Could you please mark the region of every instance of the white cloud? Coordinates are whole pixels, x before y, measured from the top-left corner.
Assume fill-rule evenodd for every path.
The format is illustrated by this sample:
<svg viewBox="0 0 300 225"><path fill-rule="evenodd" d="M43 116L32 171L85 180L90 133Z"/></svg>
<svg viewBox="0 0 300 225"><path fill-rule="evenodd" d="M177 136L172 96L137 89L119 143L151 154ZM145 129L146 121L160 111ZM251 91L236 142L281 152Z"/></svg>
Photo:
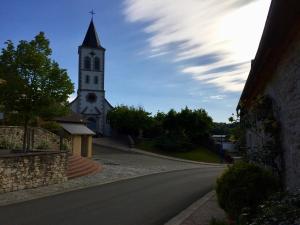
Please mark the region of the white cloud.
<svg viewBox="0 0 300 225"><path fill-rule="evenodd" d="M168 53L173 57L172 61L184 64L184 60L186 60L207 55L217 55L219 60L213 63L206 65L185 66L181 72L192 75L196 80L214 85L228 91L241 91L248 73L250 66L250 60L254 58L263 28L270 0L249 0L245 1L237 0L227 0L223 1L215 0L131 0L125 0L125 16L129 22L147 22L148 25L144 27L144 32L150 35L148 50L150 57L159 57ZM212 73L210 72L228 65L239 65L234 67L233 71L221 71Z"/></svg>
<svg viewBox="0 0 300 225"><path fill-rule="evenodd" d="M208 97L213 100L221 100L225 98L227 96L225 95L216 95Z"/></svg>

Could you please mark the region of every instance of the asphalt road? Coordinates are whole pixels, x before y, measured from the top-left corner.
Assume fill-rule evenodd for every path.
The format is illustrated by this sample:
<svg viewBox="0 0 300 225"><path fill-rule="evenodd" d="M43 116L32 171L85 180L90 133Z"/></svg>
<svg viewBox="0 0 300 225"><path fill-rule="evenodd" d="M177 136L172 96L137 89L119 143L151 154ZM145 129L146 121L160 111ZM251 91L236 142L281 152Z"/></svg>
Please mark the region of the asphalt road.
<svg viewBox="0 0 300 225"><path fill-rule="evenodd" d="M102 225L162 225L209 191L213 187L215 179L222 170L221 168L206 167L208 168L195 169L157 174L118 182L66 193L54 196L6 206L0 207L0 225Z"/></svg>

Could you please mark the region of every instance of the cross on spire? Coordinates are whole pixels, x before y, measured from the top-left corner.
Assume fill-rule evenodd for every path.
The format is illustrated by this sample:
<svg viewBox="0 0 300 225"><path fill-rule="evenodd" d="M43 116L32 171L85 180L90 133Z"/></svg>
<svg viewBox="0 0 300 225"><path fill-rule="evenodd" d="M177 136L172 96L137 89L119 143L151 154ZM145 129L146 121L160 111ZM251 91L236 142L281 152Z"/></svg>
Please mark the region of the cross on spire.
<svg viewBox="0 0 300 225"><path fill-rule="evenodd" d="M95 14L96 14L93 9L89 12L91 15L93 20L94 13Z"/></svg>

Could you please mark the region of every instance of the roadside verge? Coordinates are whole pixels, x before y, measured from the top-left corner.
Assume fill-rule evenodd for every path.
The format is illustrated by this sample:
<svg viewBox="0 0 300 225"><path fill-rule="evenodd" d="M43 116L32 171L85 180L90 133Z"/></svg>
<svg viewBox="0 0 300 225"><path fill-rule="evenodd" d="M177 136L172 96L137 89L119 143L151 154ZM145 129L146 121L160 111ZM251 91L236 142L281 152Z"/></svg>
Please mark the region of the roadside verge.
<svg viewBox="0 0 300 225"><path fill-rule="evenodd" d="M188 163L191 163L201 165L209 165L214 166L225 167L227 164L212 163L200 162L189 160L182 159L168 156L158 154L135 148L131 148L118 145L110 144L106 143L102 143L97 140L94 140L93 144L104 147L109 148L115 149L117 150L124 151L128 152L137 153L154 157L166 159L176 161Z"/></svg>

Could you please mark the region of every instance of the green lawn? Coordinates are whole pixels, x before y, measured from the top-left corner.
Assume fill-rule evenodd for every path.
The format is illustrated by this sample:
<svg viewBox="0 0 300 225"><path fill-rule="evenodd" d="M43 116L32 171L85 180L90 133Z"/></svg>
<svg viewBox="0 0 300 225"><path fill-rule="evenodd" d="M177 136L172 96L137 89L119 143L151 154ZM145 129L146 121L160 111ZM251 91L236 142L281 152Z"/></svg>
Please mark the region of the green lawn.
<svg viewBox="0 0 300 225"><path fill-rule="evenodd" d="M155 147L155 142L152 140L145 140L141 142L137 144L136 143L136 148L142 149L148 151L159 154L175 157L183 159L192 160L201 162L216 163L220 163L220 159L218 155L215 153L206 149L207 148L199 147L198 148L185 152L174 152L162 151L156 148Z"/></svg>

